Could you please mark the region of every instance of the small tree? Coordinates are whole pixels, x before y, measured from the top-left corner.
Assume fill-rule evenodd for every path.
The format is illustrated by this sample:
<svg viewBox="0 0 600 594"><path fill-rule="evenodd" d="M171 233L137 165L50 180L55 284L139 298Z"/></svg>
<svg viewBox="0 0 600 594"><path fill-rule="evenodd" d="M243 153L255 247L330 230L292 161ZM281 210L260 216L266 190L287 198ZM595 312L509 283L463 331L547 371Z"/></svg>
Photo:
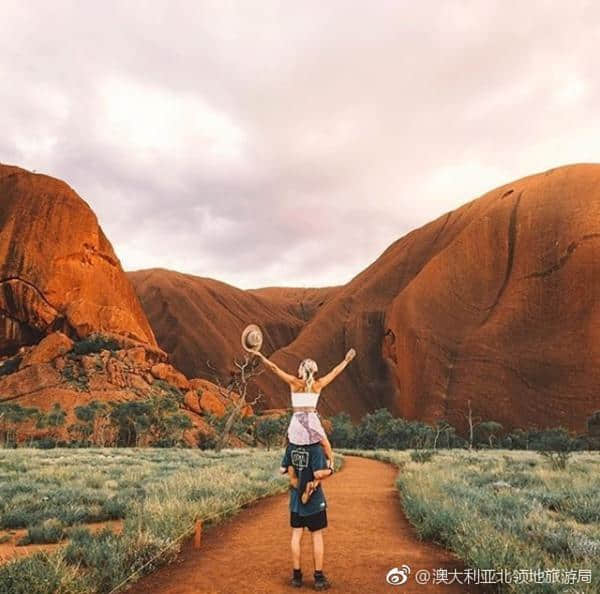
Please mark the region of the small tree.
<svg viewBox="0 0 600 594"><path fill-rule="evenodd" d="M488 442L490 448L492 448L494 440L498 437L503 430L503 426L499 423L494 421L479 422L475 427L475 432L479 438L484 440Z"/></svg>
<svg viewBox="0 0 600 594"><path fill-rule="evenodd" d="M79 434L83 440L91 442L102 447L105 445L106 439L105 435L107 424L109 423L110 409L107 403L95 400L85 405L75 407L75 415L79 422L70 426L70 433Z"/></svg>
<svg viewBox="0 0 600 594"><path fill-rule="evenodd" d="M62 408L60 404L55 402L48 412L40 414L37 420L36 427L40 429L47 428L50 436L55 440L58 438L59 430L64 424L66 419L67 414Z"/></svg>
<svg viewBox="0 0 600 594"><path fill-rule="evenodd" d="M465 418L468 424L468 431L469 429L468 438L468 448L470 451L473 449L474 437L474 425L482 420L478 417L474 417L471 404L471 400L469 398L468 403L468 408L466 412L462 412L463 417Z"/></svg>
<svg viewBox="0 0 600 594"><path fill-rule="evenodd" d="M111 409L110 416L110 421L116 433L115 439L115 446L137 446L141 442L143 435L150 429L150 419L151 405L146 401L129 401L125 402L110 402Z"/></svg>
<svg viewBox="0 0 600 594"><path fill-rule="evenodd" d="M245 355L243 360L234 359L234 364L237 370L232 373L229 383L226 387L223 386L215 368L207 360L207 366L213 370L216 385L219 392L231 405L226 411L225 419L219 436L217 436L215 443L215 450L220 451L228 442L230 437L235 423L241 418L243 409L249 404L253 405L260 400L263 394L259 391L257 396L250 402L248 402L249 392L249 388L256 376L262 374L263 370L258 369L257 360L251 361L249 356ZM237 400L234 394L238 395Z"/></svg>
<svg viewBox="0 0 600 594"><path fill-rule="evenodd" d="M267 417L262 419L258 419L256 423L255 435L258 441L264 444L269 451L272 446L281 444L283 440L284 430L284 426L282 422L283 417Z"/></svg>
<svg viewBox="0 0 600 594"><path fill-rule="evenodd" d="M337 447L350 448L354 447L356 438L356 428L352 423L350 415L346 412L341 412L331 418L332 429L329 436L330 441L333 447Z"/></svg>
<svg viewBox="0 0 600 594"><path fill-rule="evenodd" d="M437 421L433 428L434 433L433 448L436 451L438 441L441 435L446 435L447 439L447 447L450 447L450 435L454 433L455 431L454 427L445 420L443 419L438 421Z"/></svg>
<svg viewBox="0 0 600 594"><path fill-rule="evenodd" d="M600 410L593 413L587 420L588 440L590 444L590 447L596 449L600 448Z"/></svg>
<svg viewBox="0 0 600 594"><path fill-rule="evenodd" d="M12 403L4 403L0 405L0 423L2 436L2 440L4 447L11 445L16 445L18 428L21 424L38 417L40 413L37 408L22 407L21 405Z"/></svg>
<svg viewBox="0 0 600 594"><path fill-rule="evenodd" d="M376 449L383 446L383 444L391 432L394 419L389 410L385 408L380 408L371 413L367 413L362 419L356 430L356 447L364 449Z"/></svg>

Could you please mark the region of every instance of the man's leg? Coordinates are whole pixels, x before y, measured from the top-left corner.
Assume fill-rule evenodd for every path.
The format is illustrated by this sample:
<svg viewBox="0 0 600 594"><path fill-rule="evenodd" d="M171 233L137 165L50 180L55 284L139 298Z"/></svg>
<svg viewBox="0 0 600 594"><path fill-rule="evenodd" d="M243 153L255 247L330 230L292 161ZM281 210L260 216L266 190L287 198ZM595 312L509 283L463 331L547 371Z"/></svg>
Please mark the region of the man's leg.
<svg viewBox="0 0 600 594"><path fill-rule="evenodd" d="M322 571L323 567L324 551L323 530L318 530L311 532L312 542L313 555L314 567L315 571Z"/></svg>
<svg viewBox="0 0 600 594"><path fill-rule="evenodd" d="M314 586L316 590L324 590L330 588L330 582L324 574L323 571L324 547L323 534L323 529L319 529L311 532L312 540L313 557L314 565L314 580L315 578Z"/></svg>
<svg viewBox="0 0 600 594"><path fill-rule="evenodd" d="M291 546L293 565L294 570L300 570L301 552L301 542L304 528L292 528Z"/></svg>

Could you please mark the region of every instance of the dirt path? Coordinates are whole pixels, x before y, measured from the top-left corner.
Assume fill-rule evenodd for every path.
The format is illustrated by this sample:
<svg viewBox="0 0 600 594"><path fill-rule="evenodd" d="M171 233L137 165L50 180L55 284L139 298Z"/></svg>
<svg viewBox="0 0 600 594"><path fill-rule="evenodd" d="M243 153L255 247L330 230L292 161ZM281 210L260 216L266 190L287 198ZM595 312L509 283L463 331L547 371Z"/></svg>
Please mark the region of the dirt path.
<svg viewBox="0 0 600 594"><path fill-rule="evenodd" d="M324 482L324 488L327 499L329 527L325 530L325 572L332 583L330 592L366 594L392 593L396 592L421 594L427 592L462 594L480 590L457 584L419 585L414 582L414 574L419 569L445 568L463 570L463 565L447 551L431 544L420 542L402 512L394 482L398 471L391 465L372 460L346 456L344 469ZM189 542L174 563L141 580L128 590L128 594L231 594L235 593L260 594L302 592L288 585L291 572L290 538L288 496L284 494L261 500L229 520L206 531L200 549L195 550ZM306 589L312 590L312 560L309 534L306 530L302 545L302 566ZM385 577L389 570L404 564L411 566L411 577L405 585L397 586L387 585Z"/></svg>

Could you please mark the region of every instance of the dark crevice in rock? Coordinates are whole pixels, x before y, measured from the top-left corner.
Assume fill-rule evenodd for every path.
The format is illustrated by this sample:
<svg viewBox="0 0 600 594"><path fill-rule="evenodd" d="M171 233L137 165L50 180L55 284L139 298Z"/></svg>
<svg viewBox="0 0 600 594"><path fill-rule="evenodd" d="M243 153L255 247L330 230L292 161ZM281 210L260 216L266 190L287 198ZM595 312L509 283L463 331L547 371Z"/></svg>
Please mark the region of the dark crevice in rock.
<svg viewBox="0 0 600 594"><path fill-rule="evenodd" d="M548 276L561 269L565 265L572 255L582 242L594 239L600 238L600 233L585 234L579 241L574 241L569 244L565 252L554 265L544 270L532 273L522 278L526 279L535 278L542 278Z"/></svg>
<svg viewBox="0 0 600 594"><path fill-rule="evenodd" d="M486 323L493 313L508 285L510 277L513 268L516 239L516 230L517 214L522 195L522 191L517 197L510 214L507 238L508 243L507 256L507 262L505 270L505 275L501 286L493 303L489 306L487 315L485 317L482 321L481 325Z"/></svg>
<svg viewBox="0 0 600 594"><path fill-rule="evenodd" d="M32 288L47 305L53 309L58 313L58 309L54 305L50 303L41 291L32 283L24 279L17 276L10 276L0 280L0 285L9 282L14 281L18 281Z"/></svg>

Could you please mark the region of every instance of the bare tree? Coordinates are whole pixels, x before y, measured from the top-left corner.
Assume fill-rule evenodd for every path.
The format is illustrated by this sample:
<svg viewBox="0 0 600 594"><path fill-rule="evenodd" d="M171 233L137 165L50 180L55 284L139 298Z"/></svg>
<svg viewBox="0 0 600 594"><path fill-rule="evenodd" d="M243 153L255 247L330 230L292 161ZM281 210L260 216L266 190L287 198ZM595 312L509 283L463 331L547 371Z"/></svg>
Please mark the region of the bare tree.
<svg viewBox="0 0 600 594"><path fill-rule="evenodd" d="M443 419L435 423L434 429L435 435L434 434L433 449L437 449L437 443L439 438L442 433L447 433L454 431L454 428L445 420Z"/></svg>
<svg viewBox="0 0 600 594"><path fill-rule="evenodd" d="M468 412L462 412L463 417L467 420L469 428L469 450L471 451L473 447L474 433L474 425L482 420L478 417L473 417L473 414L471 405L471 401L469 398L468 403Z"/></svg>
<svg viewBox="0 0 600 594"><path fill-rule="evenodd" d="M253 400L248 401L249 394L248 389L254 378L263 373L264 369L259 369L255 362L257 360L251 360L249 356L245 355L243 360L234 359L234 364L238 370L232 372L230 380L227 386L223 386L216 369L207 360L207 365L214 373L215 382L220 395L232 404L222 430L216 442L215 448L218 452L227 444L233 427L235 423L241 416L242 410L248 405L254 405L261 399L263 395L259 389L258 394ZM236 400L234 396L235 393L239 396Z"/></svg>

